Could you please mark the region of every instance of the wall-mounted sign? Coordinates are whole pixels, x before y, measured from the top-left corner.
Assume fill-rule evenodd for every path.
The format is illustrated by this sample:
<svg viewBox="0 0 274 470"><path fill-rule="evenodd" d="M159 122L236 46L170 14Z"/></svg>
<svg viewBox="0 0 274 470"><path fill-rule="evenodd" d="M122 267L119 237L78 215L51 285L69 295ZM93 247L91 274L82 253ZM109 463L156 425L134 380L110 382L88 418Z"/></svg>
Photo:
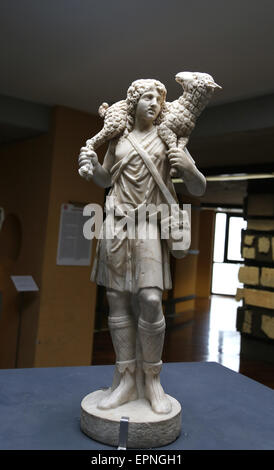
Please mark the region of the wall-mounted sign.
<svg viewBox="0 0 274 470"><path fill-rule="evenodd" d="M83 234L83 226L87 219L83 214L83 208L72 204L62 204L61 209L57 255L57 265L78 266L86 266L90 265L91 255L92 241L85 238Z"/></svg>
<svg viewBox="0 0 274 470"><path fill-rule="evenodd" d="M17 276L13 275L11 278L17 291L20 292L28 292L39 291L39 289L32 276L28 275Z"/></svg>

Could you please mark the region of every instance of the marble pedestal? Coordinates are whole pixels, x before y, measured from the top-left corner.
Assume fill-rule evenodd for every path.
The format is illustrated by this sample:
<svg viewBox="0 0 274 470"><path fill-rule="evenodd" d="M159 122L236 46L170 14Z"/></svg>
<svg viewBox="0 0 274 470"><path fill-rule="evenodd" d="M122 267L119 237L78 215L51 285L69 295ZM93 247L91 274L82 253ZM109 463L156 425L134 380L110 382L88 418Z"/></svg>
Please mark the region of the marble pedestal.
<svg viewBox="0 0 274 470"><path fill-rule="evenodd" d="M148 401L144 398L129 402L114 409L102 410L97 407L98 402L110 393L110 389L105 390L98 390L84 397L81 403L81 412L80 425L83 432L94 440L113 446L118 447L119 441L120 421L122 417L129 417L128 440L127 447L136 449L157 447L166 445L176 440L180 434L181 428L181 405L177 400L168 395L172 405L172 411L168 414L158 414L153 412Z"/></svg>

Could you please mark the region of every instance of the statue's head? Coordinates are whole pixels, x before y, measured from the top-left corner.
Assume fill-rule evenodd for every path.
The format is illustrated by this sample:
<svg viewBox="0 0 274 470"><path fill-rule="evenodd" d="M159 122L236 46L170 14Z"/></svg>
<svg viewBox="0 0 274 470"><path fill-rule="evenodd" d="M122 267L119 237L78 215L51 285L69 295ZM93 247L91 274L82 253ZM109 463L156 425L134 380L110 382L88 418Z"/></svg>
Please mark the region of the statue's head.
<svg viewBox="0 0 274 470"><path fill-rule="evenodd" d="M129 88L127 92L127 99L126 99L128 107L128 118L127 127L128 131L132 130L134 122L136 108L141 96L151 90L156 90L161 98L161 110L162 110L164 106L166 97L167 91L164 85L160 81L153 79L140 79L133 82ZM161 111L160 112L155 122L156 125L160 118L161 114Z"/></svg>

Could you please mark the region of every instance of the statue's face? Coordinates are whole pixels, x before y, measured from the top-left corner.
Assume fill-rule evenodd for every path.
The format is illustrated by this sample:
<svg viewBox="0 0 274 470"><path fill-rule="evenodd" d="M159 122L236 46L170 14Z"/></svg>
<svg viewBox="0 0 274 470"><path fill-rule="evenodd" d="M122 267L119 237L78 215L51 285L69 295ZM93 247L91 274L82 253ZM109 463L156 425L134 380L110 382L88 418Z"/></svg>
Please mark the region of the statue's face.
<svg viewBox="0 0 274 470"><path fill-rule="evenodd" d="M153 87L142 94L138 102L136 109L136 117L143 120L143 119L148 120L154 121L158 116L161 110L162 102L162 98L160 94L157 89Z"/></svg>

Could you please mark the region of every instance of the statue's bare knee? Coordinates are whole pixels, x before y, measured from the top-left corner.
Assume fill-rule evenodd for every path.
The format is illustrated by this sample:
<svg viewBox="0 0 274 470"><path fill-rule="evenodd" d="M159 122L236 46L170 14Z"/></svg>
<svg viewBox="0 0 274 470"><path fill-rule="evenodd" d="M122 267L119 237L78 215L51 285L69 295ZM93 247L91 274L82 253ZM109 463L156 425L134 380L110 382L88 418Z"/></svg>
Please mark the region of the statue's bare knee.
<svg viewBox="0 0 274 470"><path fill-rule="evenodd" d="M140 306L140 317L144 320L149 322L153 322L161 320L163 316L162 303L162 291L157 288L144 288L139 290L138 297L139 302Z"/></svg>

